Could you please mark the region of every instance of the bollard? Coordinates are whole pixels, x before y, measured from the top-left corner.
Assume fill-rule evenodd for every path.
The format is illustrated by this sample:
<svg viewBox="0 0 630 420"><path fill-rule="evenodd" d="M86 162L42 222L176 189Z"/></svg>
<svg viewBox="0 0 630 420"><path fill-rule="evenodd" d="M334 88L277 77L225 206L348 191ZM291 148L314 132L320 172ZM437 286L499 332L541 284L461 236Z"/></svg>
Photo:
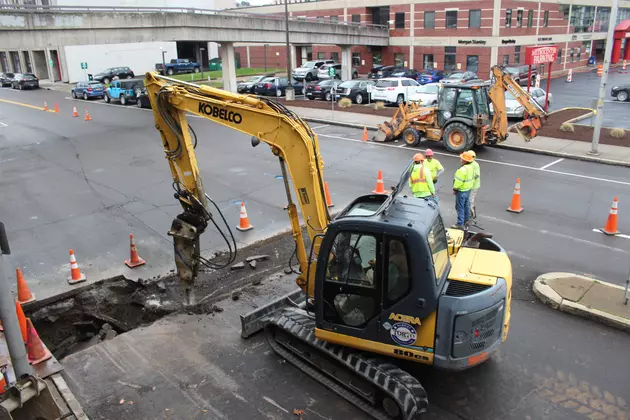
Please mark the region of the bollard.
<svg viewBox="0 0 630 420"><path fill-rule="evenodd" d="M628 305L629 296L630 280L630 272L626 281L625 291L624 296L624 305Z"/></svg>

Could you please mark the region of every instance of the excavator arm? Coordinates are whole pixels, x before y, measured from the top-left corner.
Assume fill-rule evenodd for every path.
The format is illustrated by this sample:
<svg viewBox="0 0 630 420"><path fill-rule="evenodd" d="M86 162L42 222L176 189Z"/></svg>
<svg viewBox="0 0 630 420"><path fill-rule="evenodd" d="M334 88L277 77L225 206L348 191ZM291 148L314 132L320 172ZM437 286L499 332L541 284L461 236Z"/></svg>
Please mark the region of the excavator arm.
<svg viewBox="0 0 630 420"><path fill-rule="evenodd" d="M187 113L193 114L252 136L252 145L256 146L261 141L267 143L280 162L288 200L288 210L300 268L300 273L296 282L309 297L313 297L314 281L307 282L307 278L314 279L315 264L309 264L297 208L292 199L287 173L288 169L313 248L314 258L318 254L320 242L319 234L323 234L330 221L325 199L323 176L323 163L320 153L317 136L301 118L277 102L248 95L239 95L206 86L200 86L161 76L154 72L148 72L145 77L146 87L155 118L156 127L161 135L165 154L170 166L176 198L184 210L174 219L169 234L174 240L174 253L178 275L186 288L190 301L190 291L198 274L199 264L203 259L200 255L200 237L213 217L208 208L209 197L205 193L194 149L197 141L196 135L188 124Z"/></svg>
<svg viewBox="0 0 630 420"><path fill-rule="evenodd" d="M508 124L505 101L505 91L509 91L524 109L525 112L528 117L515 126L517 131L525 141L529 141L537 135L537 131L542 127L547 116L545 110L516 82L512 78L501 66L493 66L491 70L494 81L488 92L488 95L493 106L493 117L491 126L491 130L502 142L507 136Z"/></svg>

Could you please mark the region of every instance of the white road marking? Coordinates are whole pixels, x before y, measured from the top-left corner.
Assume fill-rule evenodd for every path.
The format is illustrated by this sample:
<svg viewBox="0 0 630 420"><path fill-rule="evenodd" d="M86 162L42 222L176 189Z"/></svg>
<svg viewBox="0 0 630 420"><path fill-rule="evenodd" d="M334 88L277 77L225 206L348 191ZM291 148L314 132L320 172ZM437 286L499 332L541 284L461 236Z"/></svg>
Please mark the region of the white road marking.
<svg viewBox="0 0 630 420"><path fill-rule="evenodd" d="M401 144L403 145L396 146L399 148L406 147L406 144Z"/></svg>
<svg viewBox="0 0 630 420"><path fill-rule="evenodd" d="M539 170L544 170L554 165L563 161L564 159L565 158L560 158L548 164L543 166L544 167L539 168Z"/></svg>
<svg viewBox="0 0 630 420"><path fill-rule="evenodd" d="M546 172L561 175L611 183L630 186L630 182L603 178L584 175L552 170L505 162L496 161L478 158L477 161L488 163L524 169L529 170ZM360 143L367 143L374 146L396 148L400 148L400 146L375 142L364 142L359 140L324 134L318 134L319 137L331 138ZM434 151L434 154L458 159L459 157L456 155L442 152Z"/></svg>
<svg viewBox="0 0 630 420"><path fill-rule="evenodd" d="M322 125L314 127L311 127L312 130L315 130L331 126L328 124L324 125Z"/></svg>
<svg viewBox="0 0 630 420"><path fill-rule="evenodd" d="M285 409L278 404L270 398L265 396L261 397L270 404L283 411L288 414L289 412L289 411Z"/></svg>
<svg viewBox="0 0 630 420"><path fill-rule="evenodd" d="M630 235L627 235L619 233L620 234L610 235L611 236L618 237L626 239L630 239ZM591 230L594 232L604 234L600 229L595 228Z"/></svg>
<svg viewBox="0 0 630 420"><path fill-rule="evenodd" d="M7 127L8 125L4 123L0 122L0 128Z"/></svg>
<svg viewBox="0 0 630 420"><path fill-rule="evenodd" d="M605 103L614 103L619 104L630 105L630 102L621 102L617 100L604 100Z"/></svg>

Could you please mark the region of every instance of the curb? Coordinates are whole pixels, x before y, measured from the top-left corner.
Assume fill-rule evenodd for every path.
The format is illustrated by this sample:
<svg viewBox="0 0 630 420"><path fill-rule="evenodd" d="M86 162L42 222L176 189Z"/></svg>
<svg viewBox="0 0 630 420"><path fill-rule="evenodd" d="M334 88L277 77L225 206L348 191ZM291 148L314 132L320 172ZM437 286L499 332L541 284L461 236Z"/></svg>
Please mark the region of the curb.
<svg viewBox="0 0 630 420"><path fill-rule="evenodd" d="M487 145L490 147L509 149L522 152L558 157L582 161L605 164L615 166L630 167L630 162L620 161L609 159L600 158L592 156L572 154L541 149L531 148L520 146L499 143L494 145ZM367 127L368 131L377 131L377 127L366 126L350 123L341 122L319 118L305 117L300 117L305 121L351 128L360 129Z"/></svg>
<svg viewBox="0 0 630 420"><path fill-rule="evenodd" d="M568 275L579 277L584 277L578 275L566 273L548 273L540 276L533 282L533 292L541 302L553 309L574 315L576 315L598 322L614 328L630 333L630 320L625 318L585 306L581 304L564 299L552 288L544 282L544 277L549 274ZM606 284L605 282L598 282Z"/></svg>

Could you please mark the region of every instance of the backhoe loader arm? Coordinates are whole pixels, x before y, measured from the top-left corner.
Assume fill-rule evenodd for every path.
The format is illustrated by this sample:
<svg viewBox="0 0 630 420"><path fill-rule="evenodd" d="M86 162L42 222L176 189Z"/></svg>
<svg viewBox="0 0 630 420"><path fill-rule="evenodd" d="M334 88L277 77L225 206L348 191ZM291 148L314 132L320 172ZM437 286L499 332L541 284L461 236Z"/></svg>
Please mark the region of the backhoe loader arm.
<svg viewBox="0 0 630 420"><path fill-rule="evenodd" d="M509 91L524 109L528 117L516 126L517 131L526 142L537 135L537 130L541 128L547 116L545 110L516 82L512 78L501 66L493 66L491 70L494 82L488 92L494 111L491 130L502 140L507 136L508 125L505 101L505 90Z"/></svg>
<svg viewBox="0 0 630 420"><path fill-rule="evenodd" d="M310 238L314 243L313 256L318 256L320 238L315 236L324 233L330 221L325 199L323 176L323 166L317 136L302 119L279 103L249 95L239 95L206 86L199 86L162 76L150 71L146 75L145 83L153 111L157 128L161 135L165 154L170 166L176 192L175 198L179 200L184 210L173 222L169 235L174 237L175 259L179 277L189 291L198 273L200 253L199 239L211 218L195 154L196 136L189 128L186 114L191 113L252 136L253 147L262 141L268 144L275 155L279 157L284 179L288 202L288 212L296 245L296 254L301 270L297 283L309 297L313 296L314 280L310 281L307 288L307 277L309 269L306 250L296 206L293 202L285 167L286 163ZM311 264L310 280L314 278L315 264Z"/></svg>

